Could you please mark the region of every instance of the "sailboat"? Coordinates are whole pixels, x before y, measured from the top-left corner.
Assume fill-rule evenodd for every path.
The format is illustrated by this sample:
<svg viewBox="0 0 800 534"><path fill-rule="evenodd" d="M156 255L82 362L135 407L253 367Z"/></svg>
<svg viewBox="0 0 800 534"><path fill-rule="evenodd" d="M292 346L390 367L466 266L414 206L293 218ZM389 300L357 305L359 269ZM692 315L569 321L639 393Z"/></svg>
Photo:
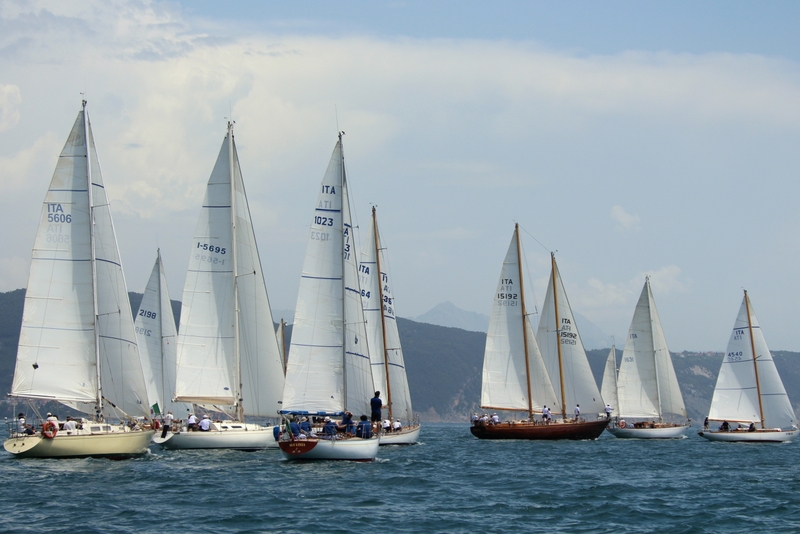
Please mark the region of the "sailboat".
<svg viewBox="0 0 800 534"><path fill-rule="evenodd" d="M174 402L177 353L177 330L168 289L161 256L158 249L156 260L135 317L134 326L146 381L149 403L154 416L161 415L171 411L176 420L183 420L194 410L190 403Z"/></svg>
<svg viewBox="0 0 800 534"><path fill-rule="evenodd" d="M689 427L688 417L651 289L649 277L647 277L635 310L623 353L617 381L617 409L619 418L616 423L608 427L609 432L619 438L683 438ZM666 413L683 417L682 423L663 420ZM638 419L633 422L624 419Z"/></svg>
<svg viewBox="0 0 800 534"><path fill-rule="evenodd" d="M191 248L188 271L183 293L178 343L175 401L199 404L208 410L224 413L233 418L213 422L209 431L191 431L184 429L153 440L168 449L208 449L215 448L255 450L277 446L271 427L245 422L245 416L275 417L279 409L284 377L283 364L278 345L233 134L233 122L228 122L227 132L209 181Z"/></svg>
<svg viewBox="0 0 800 534"><path fill-rule="evenodd" d="M697 434L711 441L744 442L783 442L795 439L799 432L796 417L749 299L748 293L744 290L744 297L721 365L705 427ZM708 421L722 422L718 430L709 430Z"/></svg>
<svg viewBox="0 0 800 534"><path fill-rule="evenodd" d="M601 388L601 396L607 405L611 407L611 411L606 417L614 417L619 416L617 390L617 379L616 350L615 345L612 345L606 361Z"/></svg>
<svg viewBox="0 0 800 534"><path fill-rule="evenodd" d="M552 261L552 274L539 326L538 339L545 344L541 351L534 335L525 303L521 249L518 224L515 226L514 234L506 255L495 295L485 349L482 379L481 406L486 409L527 412L527 419L495 423L479 420L469 428L474 436L485 439L530 439L545 440L568 439L596 439L606 426L605 420L589 421L580 418L568 420L563 406L577 399L588 413L602 411L603 405L595 383L573 319L553 256ZM552 406L546 410L562 411L562 419L535 421L535 414L544 413L547 405Z"/></svg>
<svg viewBox="0 0 800 534"><path fill-rule="evenodd" d="M370 413L369 401L374 391L367 334L361 300L362 291L359 284L356 241L353 234L341 132L322 182L310 229L299 289L289 353L281 414L287 417L335 418L351 411L355 417ZM349 460L370 461L376 459L379 443L376 433L369 439L353 437L348 434L328 436L335 439L323 439L317 428L313 434L297 440L289 431L282 436L279 445L286 458L295 460Z"/></svg>
<svg viewBox="0 0 800 534"><path fill-rule="evenodd" d="M132 315L113 225L85 101L82 106L57 163L43 206L33 249L15 370L10 396L18 399L37 400L55 400L95 416L90 420L82 420L75 429L66 429L52 421L45 422L40 433L29 435L14 432L4 443L4 448L17 457L63 458L68 457L128 457L144 454L154 432L139 430L136 424L111 424L111 414L121 414L130 418L150 416L144 377L137 347Z"/></svg>
<svg viewBox="0 0 800 534"><path fill-rule="evenodd" d="M394 299L392 295L385 253L385 249L381 247L380 235L378 230L376 208L372 208L372 223L369 227L362 255L362 262L359 270L362 290L362 302L367 329L370 350L372 375L375 389L385 393L388 419L393 422L400 421L402 425L400 429L382 433L380 439L380 445L390 445L413 444L418 441L421 427L418 421L414 419L408 382L396 320Z"/></svg>

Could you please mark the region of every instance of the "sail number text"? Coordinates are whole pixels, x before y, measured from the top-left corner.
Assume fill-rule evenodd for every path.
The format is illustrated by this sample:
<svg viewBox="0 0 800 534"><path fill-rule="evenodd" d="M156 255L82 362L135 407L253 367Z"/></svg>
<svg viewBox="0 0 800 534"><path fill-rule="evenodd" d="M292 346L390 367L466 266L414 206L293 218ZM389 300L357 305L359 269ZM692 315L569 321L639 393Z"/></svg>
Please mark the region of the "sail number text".
<svg viewBox="0 0 800 534"><path fill-rule="evenodd" d="M226 248L223 248L205 243L198 242L196 248L213 253L226 254Z"/></svg>
<svg viewBox="0 0 800 534"><path fill-rule="evenodd" d="M72 214L65 214L63 208L61 204L53 204L47 203L47 218L48 222L53 223L72 223Z"/></svg>
<svg viewBox="0 0 800 534"><path fill-rule="evenodd" d="M742 351L735 351L733 352L729 352L726 356L726 360L729 362L735 362L742 361L743 353Z"/></svg>
<svg viewBox="0 0 800 534"><path fill-rule="evenodd" d="M142 309L140 309L138 315L147 318L152 319L156 319L158 313L150 311Z"/></svg>
<svg viewBox="0 0 800 534"><path fill-rule="evenodd" d="M496 304L502 306L518 306L518 293L514 292L513 280L504 278L500 282L500 286L496 295Z"/></svg>
<svg viewBox="0 0 800 534"><path fill-rule="evenodd" d="M315 216L314 220L315 224L323 226L331 226L331 228L334 224L334 219L329 217Z"/></svg>
<svg viewBox="0 0 800 534"><path fill-rule="evenodd" d="M152 331L151 329L147 329L136 326L135 329L136 333L139 334L149 337L151 336Z"/></svg>

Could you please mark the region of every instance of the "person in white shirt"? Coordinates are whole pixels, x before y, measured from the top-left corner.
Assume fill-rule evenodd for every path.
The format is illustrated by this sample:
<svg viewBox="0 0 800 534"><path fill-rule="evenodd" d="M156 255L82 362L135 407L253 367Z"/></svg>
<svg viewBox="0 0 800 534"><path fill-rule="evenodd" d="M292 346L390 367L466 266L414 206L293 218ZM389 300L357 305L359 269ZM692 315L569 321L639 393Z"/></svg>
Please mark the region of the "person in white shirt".
<svg viewBox="0 0 800 534"><path fill-rule="evenodd" d="M550 412L549 408L545 405L542 410L542 417L543 421L547 424L549 424L550 416Z"/></svg>
<svg viewBox="0 0 800 534"><path fill-rule="evenodd" d="M384 432L390 432L392 424L390 420L386 419L387 420L383 420L382 425Z"/></svg>
<svg viewBox="0 0 800 534"><path fill-rule="evenodd" d="M574 410L575 420L578 421L580 417L580 413L581 413L579 404L576 404L576 406Z"/></svg>
<svg viewBox="0 0 800 534"><path fill-rule="evenodd" d="M171 411L168 411L166 415L163 416L162 421L163 431L162 429L161 439L166 438L167 433L171 428L173 421L174 417Z"/></svg>
<svg viewBox="0 0 800 534"><path fill-rule="evenodd" d="M189 418L187 420L187 430L190 431L196 430L198 429L196 416L194 414L190 414Z"/></svg>
<svg viewBox="0 0 800 534"><path fill-rule="evenodd" d="M611 406L608 404L606 404L605 408L605 412L608 420L612 419L611 418L612 410L613 410Z"/></svg>
<svg viewBox="0 0 800 534"><path fill-rule="evenodd" d="M498 424L500 423L500 419L498 415L495 413L493 413L491 417L491 420L492 424Z"/></svg>
<svg viewBox="0 0 800 534"><path fill-rule="evenodd" d="M211 425L211 421L208 416L209 415L204 415L202 420L199 422L200 431L206 432L210 430Z"/></svg>
<svg viewBox="0 0 800 534"><path fill-rule="evenodd" d="M393 424L392 426L392 430L393 432L397 432L401 431L402 427L402 425L399 419L396 419Z"/></svg>
<svg viewBox="0 0 800 534"><path fill-rule="evenodd" d="M71 416L67 416L65 423L63 423L63 430L68 432L69 433L76 430L77 426L76 422L73 420Z"/></svg>
<svg viewBox="0 0 800 534"><path fill-rule="evenodd" d="M25 421L24 413L20 413L18 414L17 427L17 432L22 433L25 431L26 425L26 419Z"/></svg>

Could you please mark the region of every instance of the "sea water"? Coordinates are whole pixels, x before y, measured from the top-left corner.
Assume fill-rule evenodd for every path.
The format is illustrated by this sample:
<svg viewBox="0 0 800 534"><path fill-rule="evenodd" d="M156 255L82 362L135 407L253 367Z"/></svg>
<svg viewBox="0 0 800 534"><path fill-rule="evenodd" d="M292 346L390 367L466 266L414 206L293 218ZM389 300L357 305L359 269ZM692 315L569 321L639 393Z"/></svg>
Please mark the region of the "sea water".
<svg viewBox="0 0 800 534"><path fill-rule="evenodd" d="M424 424L419 445L381 447L377 462L288 462L278 450L249 453L233 451L166 451L155 448L143 458L120 461L97 459L55 460L18 460L4 453L0 457L0 530L6 532L333 532L747 532L800 532L800 444L732 444L707 442L692 429L687 440L619 440L606 433L596 441L556 442L476 440L465 424Z"/></svg>

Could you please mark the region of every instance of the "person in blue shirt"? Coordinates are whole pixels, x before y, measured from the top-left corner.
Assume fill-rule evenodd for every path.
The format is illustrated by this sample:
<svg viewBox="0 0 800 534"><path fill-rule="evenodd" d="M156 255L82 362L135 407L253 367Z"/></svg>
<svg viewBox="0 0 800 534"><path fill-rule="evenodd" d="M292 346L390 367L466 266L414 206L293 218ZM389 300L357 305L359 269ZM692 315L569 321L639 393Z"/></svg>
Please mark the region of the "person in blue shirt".
<svg viewBox="0 0 800 534"><path fill-rule="evenodd" d="M311 433L312 428L310 422L309 422L307 417L302 417L299 425L301 431L307 434L307 435Z"/></svg>
<svg viewBox="0 0 800 534"><path fill-rule="evenodd" d="M371 422L368 421L368 417L365 415L360 415L360 421L357 426L355 433L357 437L365 439L371 438Z"/></svg>
<svg viewBox="0 0 800 534"><path fill-rule="evenodd" d="M338 431L337 429L337 425L332 421L330 417L325 417L325 424L323 428L323 434L327 436L326 439L332 439L336 435Z"/></svg>
<svg viewBox="0 0 800 534"><path fill-rule="evenodd" d="M294 438L296 439L300 437L301 433L300 425L298 423L298 418L295 416L290 423L289 427L293 437Z"/></svg>
<svg viewBox="0 0 800 534"><path fill-rule="evenodd" d="M382 418L381 410L383 406L380 397L380 391L376 391L374 398L370 399L371 411L371 422L381 422Z"/></svg>
<svg viewBox="0 0 800 534"><path fill-rule="evenodd" d="M351 434L355 432L355 424L353 420L352 421L353 415L350 411L345 412L341 421L339 424L338 429L340 432L351 433Z"/></svg>
<svg viewBox="0 0 800 534"><path fill-rule="evenodd" d="M276 441L278 441L280 437L281 433L280 429L280 425L275 425L273 428L273 435Z"/></svg>

